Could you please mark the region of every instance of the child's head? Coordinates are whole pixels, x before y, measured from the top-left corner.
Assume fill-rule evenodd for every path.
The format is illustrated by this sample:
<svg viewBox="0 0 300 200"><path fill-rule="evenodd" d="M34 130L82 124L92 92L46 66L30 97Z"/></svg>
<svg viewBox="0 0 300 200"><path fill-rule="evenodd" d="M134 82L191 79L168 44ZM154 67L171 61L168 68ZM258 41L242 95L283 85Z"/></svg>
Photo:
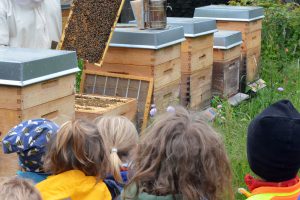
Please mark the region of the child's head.
<svg viewBox="0 0 300 200"><path fill-rule="evenodd" d="M220 136L209 126L204 122L195 118L182 108L176 108L175 112L169 112L158 118L145 134L140 143L137 149L137 154L133 165L136 173L130 182L137 184L138 190L155 195L163 196L171 194L172 195L178 194L183 196L183 199L189 200L202 199L209 199L211 200L218 199L231 191L231 172L228 159Z"/></svg>
<svg viewBox="0 0 300 200"><path fill-rule="evenodd" d="M247 146L247 155L249 164L252 171L257 175L266 181L273 182L280 182L289 180L295 178L300 167L300 114L288 100L282 100L268 107L251 122L248 129Z"/></svg>
<svg viewBox="0 0 300 200"><path fill-rule="evenodd" d="M138 141L138 134L136 129L134 125L130 120L125 117L121 116L104 116L96 119L96 123L99 131L105 141L110 152L110 158L113 169L113 174L116 180L121 182L122 181L120 173L120 167L123 165L121 164L130 162L130 155L137 145Z"/></svg>
<svg viewBox="0 0 300 200"><path fill-rule="evenodd" d="M46 170L54 174L59 174L71 170L80 170L88 176L95 176L100 178L104 178L108 171L109 165L109 161L107 152L105 144L95 125L83 120L78 120L74 121L70 121L62 125L55 138L49 142L48 149L45 159L45 170Z"/></svg>
<svg viewBox="0 0 300 200"><path fill-rule="evenodd" d="M3 139L3 149L4 153L18 153L21 168L26 171L39 173L43 172L43 158L45 154L45 148L50 139L56 134L59 128L55 123L46 119L35 119L23 122L12 129L9 132Z"/></svg>
<svg viewBox="0 0 300 200"><path fill-rule="evenodd" d="M42 199L39 193L31 183L24 179L22 179L15 177L11 177L9 178L0 178L0 194L1 200L42 200Z"/></svg>

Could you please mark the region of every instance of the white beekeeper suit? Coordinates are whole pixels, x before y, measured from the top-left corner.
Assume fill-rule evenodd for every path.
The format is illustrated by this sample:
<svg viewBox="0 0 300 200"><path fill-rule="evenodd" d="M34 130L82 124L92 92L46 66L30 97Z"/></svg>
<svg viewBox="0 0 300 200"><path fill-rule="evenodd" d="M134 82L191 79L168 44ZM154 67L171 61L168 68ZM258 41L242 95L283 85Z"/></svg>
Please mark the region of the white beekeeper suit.
<svg viewBox="0 0 300 200"><path fill-rule="evenodd" d="M53 41L59 42L61 36L62 28L62 21L60 0L0 0L0 46L18 47L25 48L50 48Z"/></svg>

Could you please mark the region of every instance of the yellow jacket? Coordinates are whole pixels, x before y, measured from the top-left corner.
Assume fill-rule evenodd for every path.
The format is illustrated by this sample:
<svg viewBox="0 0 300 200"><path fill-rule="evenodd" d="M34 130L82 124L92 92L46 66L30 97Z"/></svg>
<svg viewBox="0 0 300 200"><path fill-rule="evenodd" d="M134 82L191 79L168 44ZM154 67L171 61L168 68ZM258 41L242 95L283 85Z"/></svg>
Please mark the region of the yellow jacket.
<svg viewBox="0 0 300 200"><path fill-rule="evenodd" d="M40 191L43 200L60 200L70 198L73 200L111 200L111 195L105 183L101 180L97 181L95 177L91 176L87 176L82 172L78 170L72 170L54 176L50 176L45 180L36 185L37 189Z"/></svg>

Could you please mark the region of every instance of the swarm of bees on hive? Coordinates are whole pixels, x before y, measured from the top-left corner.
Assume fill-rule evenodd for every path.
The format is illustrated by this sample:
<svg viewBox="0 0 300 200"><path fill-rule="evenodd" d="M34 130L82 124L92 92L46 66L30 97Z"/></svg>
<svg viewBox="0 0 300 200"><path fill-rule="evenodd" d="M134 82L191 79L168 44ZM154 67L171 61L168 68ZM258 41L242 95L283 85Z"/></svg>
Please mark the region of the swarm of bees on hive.
<svg viewBox="0 0 300 200"><path fill-rule="evenodd" d="M110 36L111 30L118 16L118 12L122 4L122 0L74 0L73 5L71 9L71 15L69 19L68 24L65 29L64 35L62 39L62 43L60 49L75 51L77 52L78 57L93 63L99 62L102 58L108 41Z"/></svg>

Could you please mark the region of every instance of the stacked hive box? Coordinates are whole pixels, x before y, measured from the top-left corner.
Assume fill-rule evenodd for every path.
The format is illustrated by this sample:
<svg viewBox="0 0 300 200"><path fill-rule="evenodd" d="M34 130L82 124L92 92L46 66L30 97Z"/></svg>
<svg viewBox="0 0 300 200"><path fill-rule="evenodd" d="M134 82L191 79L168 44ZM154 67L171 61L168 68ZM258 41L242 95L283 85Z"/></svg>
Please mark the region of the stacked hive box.
<svg viewBox="0 0 300 200"><path fill-rule="evenodd" d="M239 87L239 72L241 55L241 51L242 37L241 32L237 31L219 31L214 34L214 53L213 76L213 85L212 83L213 94L226 98L230 97L238 93Z"/></svg>
<svg viewBox="0 0 300 200"><path fill-rule="evenodd" d="M196 8L194 15L194 17L208 18L217 19L217 26L219 30L234 30L242 32L242 37L243 41L242 48L243 59L241 69L241 77L242 81L246 80L246 83L250 83L257 80L260 62L261 46L261 35L263 12L263 8L259 7L250 7L228 6L217 6L213 5L204 7Z"/></svg>
<svg viewBox="0 0 300 200"><path fill-rule="evenodd" d="M181 59L182 63L181 68L181 86L180 95L181 105L188 106L193 109L197 109L207 107L210 103L212 95L211 89L212 83L212 75L213 53L213 33L216 32L216 24L215 20L198 19L186 18L168 18L168 24L172 25L183 26L185 34L186 41L183 42L181 50Z"/></svg>
<svg viewBox="0 0 300 200"><path fill-rule="evenodd" d="M162 112L170 104L175 104L178 100L180 79L181 55L181 43L184 39L183 27L173 27L163 30L140 30L133 26L128 25L127 27L123 27L116 28L108 51L104 59L104 63L99 70L112 73L118 73L138 76L149 77L153 78L154 82L154 89L152 103L156 105L158 111Z"/></svg>
<svg viewBox="0 0 300 200"><path fill-rule="evenodd" d="M22 121L37 118L47 118L60 124L74 117L74 92L75 74L78 70L77 65L77 60L75 52L56 51L46 50L19 49L15 48L2 48L0 51L0 94L0 131L2 134L1 138L13 127ZM12 156L7 156L2 154L2 147L0 147L0 176L14 174L17 167L17 160Z"/></svg>

